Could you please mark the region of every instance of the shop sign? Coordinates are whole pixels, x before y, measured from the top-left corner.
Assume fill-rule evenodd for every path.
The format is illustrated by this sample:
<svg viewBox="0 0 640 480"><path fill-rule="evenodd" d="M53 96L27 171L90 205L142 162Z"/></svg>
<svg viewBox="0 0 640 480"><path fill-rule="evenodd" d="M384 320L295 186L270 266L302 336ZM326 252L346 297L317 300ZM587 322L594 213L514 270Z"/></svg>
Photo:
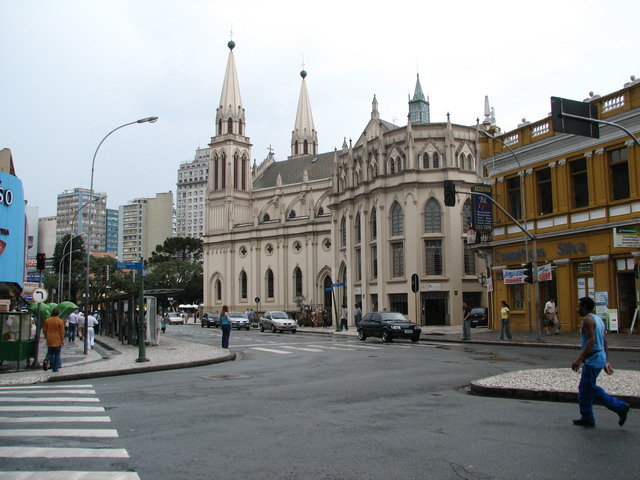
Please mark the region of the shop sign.
<svg viewBox="0 0 640 480"><path fill-rule="evenodd" d="M490 233L493 229L493 209L490 200L482 196L472 195L473 201L473 224L476 231L480 233ZM491 185L479 184L471 186L471 191L485 194L491 197L492 193Z"/></svg>
<svg viewBox="0 0 640 480"><path fill-rule="evenodd" d="M546 281L551 281L552 279L552 268L551 264L544 264L546 265L539 266L538 269L538 280L539 282Z"/></svg>
<svg viewBox="0 0 640 480"><path fill-rule="evenodd" d="M513 270L503 270L503 276L504 284L523 284L525 276L524 269L515 269ZM537 271L537 282L548 281L552 280L552 269L551 264L544 265L538 266Z"/></svg>
<svg viewBox="0 0 640 480"><path fill-rule="evenodd" d="M6 172L0 172L0 282L14 283L22 286L25 274L25 254L26 250L25 239L26 223L23 187L20 179Z"/></svg>
<svg viewBox="0 0 640 480"><path fill-rule="evenodd" d="M640 227L613 227L613 243L615 248L640 248Z"/></svg>

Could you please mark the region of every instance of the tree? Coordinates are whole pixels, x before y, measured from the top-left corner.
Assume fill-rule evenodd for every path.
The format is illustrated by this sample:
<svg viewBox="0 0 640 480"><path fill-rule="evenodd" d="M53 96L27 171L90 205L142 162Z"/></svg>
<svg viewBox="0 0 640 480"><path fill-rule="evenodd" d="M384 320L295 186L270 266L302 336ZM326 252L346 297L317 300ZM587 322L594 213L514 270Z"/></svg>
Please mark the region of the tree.
<svg viewBox="0 0 640 480"><path fill-rule="evenodd" d="M156 288L177 289L183 289L185 293L175 296L179 303L194 303L200 301L203 297L203 267L199 264L177 259L169 259L153 266L151 270L145 278L145 288L152 289Z"/></svg>
<svg viewBox="0 0 640 480"><path fill-rule="evenodd" d="M77 303L78 294L83 288L85 276L85 250L83 238L80 236L74 236L73 242L70 242L71 234L67 234L58 241L54 247L53 262L53 268L54 274L46 276L45 286L49 291L59 293L60 301L67 300ZM71 293L69 293L69 255L70 247L72 247L71 258ZM61 291L57 292L61 285L62 285Z"/></svg>
<svg viewBox="0 0 640 480"><path fill-rule="evenodd" d="M171 237L166 239L162 245L158 245L151 255L148 260L150 265L156 265L160 263L166 262L172 259L178 259L187 262L197 263L201 261L203 253L203 240L190 237Z"/></svg>

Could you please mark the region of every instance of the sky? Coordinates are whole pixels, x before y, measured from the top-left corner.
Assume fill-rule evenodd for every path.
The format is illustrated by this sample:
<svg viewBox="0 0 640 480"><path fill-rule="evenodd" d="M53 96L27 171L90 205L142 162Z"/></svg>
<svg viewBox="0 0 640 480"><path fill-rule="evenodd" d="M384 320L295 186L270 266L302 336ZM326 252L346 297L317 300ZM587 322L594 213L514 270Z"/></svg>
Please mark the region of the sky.
<svg viewBox="0 0 640 480"><path fill-rule="evenodd" d="M430 103L432 122L445 122L449 112L453 124L472 125L484 118L484 99L487 94L503 132L516 128L523 118L533 122L549 115L551 95L583 101L592 92L603 95L621 89L633 74L639 75L637 27L640 5L636 0L539 0L535 2L458 0L447 2L394 0L304 2L297 0L0 0L0 149L9 147L29 205L39 207L39 217L56 215L57 194L76 187L90 188L92 158L102 138L117 126L149 116L159 116L158 123L126 126L109 136L95 156L94 190L108 193L108 208L117 208L135 198L152 197L160 192L175 191L178 165L194 159L196 148L206 147L215 131L214 124L229 51L226 43L233 38L236 64L253 157L259 164L273 147L277 161L289 156L303 65L321 153L341 148L344 138L356 140L370 117L373 95L377 97L381 119L405 126L409 94L413 95L417 73Z"/></svg>

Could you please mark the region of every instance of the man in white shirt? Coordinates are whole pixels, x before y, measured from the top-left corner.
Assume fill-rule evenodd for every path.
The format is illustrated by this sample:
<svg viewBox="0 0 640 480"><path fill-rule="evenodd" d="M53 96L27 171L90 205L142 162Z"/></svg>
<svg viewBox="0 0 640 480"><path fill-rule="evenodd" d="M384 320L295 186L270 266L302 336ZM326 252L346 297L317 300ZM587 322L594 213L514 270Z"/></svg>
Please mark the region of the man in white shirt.
<svg viewBox="0 0 640 480"><path fill-rule="evenodd" d="M70 342L75 342L75 340L77 328L78 319L77 310L75 310L69 315L68 320L68 338Z"/></svg>
<svg viewBox="0 0 640 480"><path fill-rule="evenodd" d="M546 334L549 335L550 331L549 332L550 327L555 327L555 334L559 336L560 324L557 315L557 309L554 297L551 297L545 305L544 311L545 317L545 326Z"/></svg>
<svg viewBox="0 0 640 480"><path fill-rule="evenodd" d="M98 325L98 322L91 312L87 318L87 338L91 349L95 348L94 347L94 327Z"/></svg>

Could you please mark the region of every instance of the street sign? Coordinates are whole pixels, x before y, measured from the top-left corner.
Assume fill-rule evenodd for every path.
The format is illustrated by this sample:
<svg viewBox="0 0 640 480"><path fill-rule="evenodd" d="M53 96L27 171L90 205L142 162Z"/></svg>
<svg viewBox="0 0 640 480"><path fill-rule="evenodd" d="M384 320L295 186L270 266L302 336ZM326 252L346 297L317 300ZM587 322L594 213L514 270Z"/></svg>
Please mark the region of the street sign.
<svg viewBox="0 0 640 480"><path fill-rule="evenodd" d="M420 287L419 286L420 282L419 281L419 277L417 274L413 274L411 278L411 288L413 293L417 293L418 292Z"/></svg>
<svg viewBox="0 0 640 480"><path fill-rule="evenodd" d="M116 269L133 269L142 270L143 266L142 262L117 262L116 265Z"/></svg>
<svg viewBox="0 0 640 480"><path fill-rule="evenodd" d="M33 300L37 303L42 303L46 301L48 297L48 293L46 289L42 288L36 288L33 292L32 296Z"/></svg>
<svg viewBox="0 0 640 480"><path fill-rule="evenodd" d="M590 103L571 100L558 97L551 97L551 116L553 131L557 133L564 133L573 134L595 138L599 138L599 124L587 119L598 119L597 105ZM583 117L584 119L568 117L563 114L568 114L574 116Z"/></svg>
<svg viewBox="0 0 640 480"><path fill-rule="evenodd" d="M332 287L343 287L346 285L343 282L341 283L332 284Z"/></svg>

